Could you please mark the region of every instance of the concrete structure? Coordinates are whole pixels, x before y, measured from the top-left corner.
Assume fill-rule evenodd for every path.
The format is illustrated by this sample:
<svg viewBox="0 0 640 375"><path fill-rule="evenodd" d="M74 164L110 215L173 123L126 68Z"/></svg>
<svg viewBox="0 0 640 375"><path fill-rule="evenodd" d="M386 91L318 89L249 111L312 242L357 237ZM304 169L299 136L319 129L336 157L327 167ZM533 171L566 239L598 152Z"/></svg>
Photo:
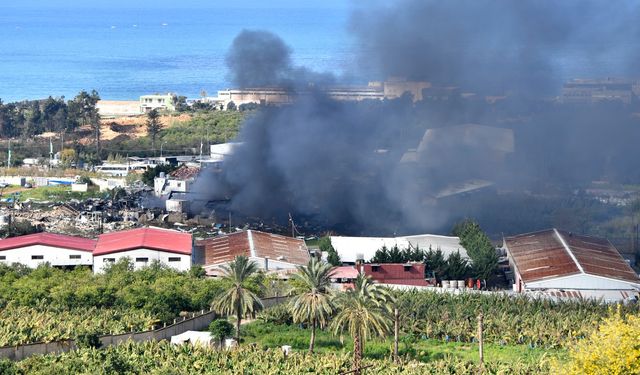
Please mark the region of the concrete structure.
<svg viewBox="0 0 640 375"><path fill-rule="evenodd" d="M514 291L526 293L540 293L558 297L597 298L607 301L617 301L639 296L640 288L640 279L614 246L608 240L576 234L555 229L541 231L505 238L503 246L506 250L510 266L514 274Z"/></svg>
<svg viewBox="0 0 640 375"><path fill-rule="evenodd" d="M154 194L159 197L169 195L174 192L187 193L197 177L201 169L194 167L190 167L183 165L167 175L162 174L154 179Z"/></svg>
<svg viewBox="0 0 640 375"><path fill-rule="evenodd" d="M392 263L387 263L383 264L364 264L360 265L361 272L370 277L375 281L382 284L389 284L409 286L416 286L425 287L430 285L425 278L425 265L420 263L408 263L404 264Z"/></svg>
<svg viewBox="0 0 640 375"><path fill-rule="evenodd" d="M446 258L451 254L459 251L463 259L469 259L465 248L460 245L460 241L458 237L424 234L420 235L397 237L357 237L335 236L330 237L332 246L337 252L343 263L351 264L355 264L357 260L370 261L378 250L385 246L390 249L396 246L400 249L417 248L427 251L430 250L441 250Z"/></svg>
<svg viewBox="0 0 640 375"><path fill-rule="evenodd" d="M323 87L319 90L334 100L350 101L395 99L407 94L411 96L414 102L423 100L423 90L431 87L430 82L418 81L410 81L400 78L392 78L383 82L371 82L366 86ZM232 102L236 107L244 104L277 105L291 104L299 97L309 95L311 91L299 90L295 91L277 87L267 88L249 88L220 90L216 96L205 100L227 110Z"/></svg>
<svg viewBox="0 0 640 375"><path fill-rule="evenodd" d="M630 104L637 94L637 83L630 80L608 78L606 79L575 79L565 83L562 89L562 95L561 100L565 103L593 103L607 101L619 101L626 104Z"/></svg>
<svg viewBox="0 0 640 375"><path fill-rule="evenodd" d="M204 254L204 267L208 274L214 276L220 275L221 271L220 267L234 260L236 256L243 255L256 262L260 269L267 271L294 271L297 265L306 265L311 259L304 240L252 230L245 230L208 239L197 241L196 245Z"/></svg>
<svg viewBox="0 0 640 375"><path fill-rule="evenodd" d="M154 109L160 111L175 111L175 106L174 101L175 95L171 93L163 94L144 95L140 97L139 106L140 104L140 113L147 113Z"/></svg>
<svg viewBox="0 0 640 375"><path fill-rule="evenodd" d="M192 266L193 246L191 234L167 229L148 227L110 233L99 235L94 252L94 272L102 272L105 266L126 257L130 258L134 265L135 270L150 265L154 260L180 271L188 271Z"/></svg>
<svg viewBox="0 0 640 375"><path fill-rule="evenodd" d="M94 167L95 172L100 173L107 176L116 177L126 177L129 173L136 172L142 173L146 170L155 166L155 165L145 162L138 162L116 163L109 163L107 162L100 165Z"/></svg>
<svg viewBox="0 0 640 375"><path fill-rule="evenodd" d="M95 240L65 235L49 233L37 233L35 234L27 235L0 240L0 263L8 264L19 263L27 266L31 268L35 268L44 263L48 263L52 266L57 267L65 267L86 266L91 267L93 264L93 257L92 253L96 245Z"/></svg>
<svg viewBox="0 0 640 375"><path fill-rule="evenodd" d="M212 161L216 161L220 162L230 155L233 154L234 150L238 148L243 142L228 142L230 143L225 143L210 145L210 158Z"/></svg>

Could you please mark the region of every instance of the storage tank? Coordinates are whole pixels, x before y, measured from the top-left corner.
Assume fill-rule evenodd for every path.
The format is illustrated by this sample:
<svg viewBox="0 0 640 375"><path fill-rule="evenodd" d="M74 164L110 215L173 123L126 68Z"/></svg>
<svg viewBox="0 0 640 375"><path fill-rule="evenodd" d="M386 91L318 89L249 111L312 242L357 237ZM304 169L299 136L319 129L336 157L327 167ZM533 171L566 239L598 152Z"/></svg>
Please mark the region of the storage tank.
<svg viewBox="0 0 640 375"><path fill-rule="evenodd" d="M442 280L442 288L446 289L450 288L450 281L448 280Z"/></svg>

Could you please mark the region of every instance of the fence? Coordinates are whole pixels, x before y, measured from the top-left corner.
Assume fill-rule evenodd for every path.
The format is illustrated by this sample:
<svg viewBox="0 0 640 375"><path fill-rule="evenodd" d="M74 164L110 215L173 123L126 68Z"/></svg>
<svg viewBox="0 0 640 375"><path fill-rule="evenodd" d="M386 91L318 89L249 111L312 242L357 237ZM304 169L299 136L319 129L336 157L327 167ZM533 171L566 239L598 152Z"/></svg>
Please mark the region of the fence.
<svg viewBox="0 0 640 375"><path fill-rule="evenodd" d="M129 341L140 342L152 340L168 340L173 336L192 330L201 330L206 329L216 316L215 312L211 310L207 311L204 310L198 314L194 314L191 318L185 317L175 319L173 324L160 328L147 331L98 336L103 347L114 346ZM56 354L71 351L77 348L73 339L56 341L45 343L36 343L14 346L0 347L0 358L5 358L16 361L19 361L33 355L42 354ZM288 297L273 297L263 299L262 301L265 308L271 307L287 301Z"/></svg>

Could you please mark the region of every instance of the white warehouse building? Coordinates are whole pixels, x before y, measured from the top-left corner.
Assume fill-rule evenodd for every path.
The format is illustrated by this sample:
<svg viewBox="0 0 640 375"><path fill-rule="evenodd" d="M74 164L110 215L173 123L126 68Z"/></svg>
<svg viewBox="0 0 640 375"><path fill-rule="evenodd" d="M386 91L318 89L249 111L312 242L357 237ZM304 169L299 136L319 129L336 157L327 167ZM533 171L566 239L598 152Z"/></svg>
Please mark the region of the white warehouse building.
<svg viewBox="0 0 640 375"><path fill-rule="evenodd" d="M49 233L38 233L34 234L19 236L0 240L0 262L9 265L15 263L19 263L27 266L31 268L35 268L44 263L48 263L52 266L57 267L65 267L86 266L91 267L93 264L93 257L92 253L96 245L96 240L66 235Z"/></svg>
<svg viewBox="0 0 640 375"><path fill-rule="evenodd" d="M123 231L103 234L98 237L97 243L93 254L94 258L94 273L102 272L106 265L116 262L123 258L128 258L134 263L134 269L139 269L156 261L180 271L188 271L192 266L193 244L191 234L162 228L140 228Z"/></svg>
<svg viewBox="0 0 640 375"><path fill-rule="evenodd" d="M469 259L465 248L461 245L458 237L427 234L416 235L397 237L364 237L330 236L331 246L335 249L343 263L353 264L358 260L370 261L374 256L376 252L384 246L389 250L396 246L401 250L406 249L418 249L426 251L431 250L435 251L440 250L446 258L453 253L459 252L463 259Z"/></svg>

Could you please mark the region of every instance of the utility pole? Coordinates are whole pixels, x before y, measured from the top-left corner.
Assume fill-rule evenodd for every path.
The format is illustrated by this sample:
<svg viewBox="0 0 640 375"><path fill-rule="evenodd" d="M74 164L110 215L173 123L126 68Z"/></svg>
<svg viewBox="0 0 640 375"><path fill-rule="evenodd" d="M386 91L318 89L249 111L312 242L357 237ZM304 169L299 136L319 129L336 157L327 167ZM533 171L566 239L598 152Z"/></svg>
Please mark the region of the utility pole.
<svg viewBox="0 0 640 375"><path fill-rule="evenodd" d="M394 346L393 350L394 362L397 363L399 362L398 350L399 330L399 311L397 307L395 307L394 310Z"/></svg>
<svg viewBox="0 0 640 375"><path fill-rule="evenodd" d="M11 166L11 159L12 155L11 146L11 141L9 138L8 149L8 162L7 162L9 169Z"/></svg>
<svg viewBox="0 0 640 375"><path fill-rule="evenodd" d="M229 233L231 233L231 227L232 229L231 222L231 211L229 211L229 218L228 222L229 228Z"/></svg>
<svg viewBox="0 0 640 375"><path fill-rule="evenodd" d="M483 344L483 315L484 314L480 313L477 318L478 322L478 333L479 351L480 373L484 373L484 369Z"/></svg>
<svg viewBox="0 0 640 375"><path fill-rule="evenodd" d="M293 238L295 238L295 226L291 213L289 213L289 221L291 225L292 237Z"/></svg>

